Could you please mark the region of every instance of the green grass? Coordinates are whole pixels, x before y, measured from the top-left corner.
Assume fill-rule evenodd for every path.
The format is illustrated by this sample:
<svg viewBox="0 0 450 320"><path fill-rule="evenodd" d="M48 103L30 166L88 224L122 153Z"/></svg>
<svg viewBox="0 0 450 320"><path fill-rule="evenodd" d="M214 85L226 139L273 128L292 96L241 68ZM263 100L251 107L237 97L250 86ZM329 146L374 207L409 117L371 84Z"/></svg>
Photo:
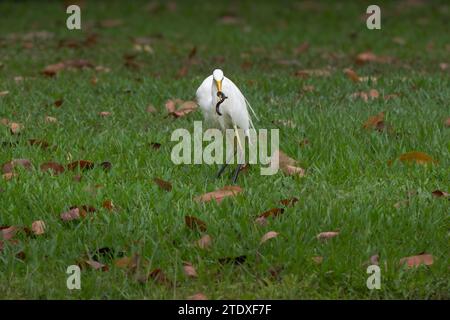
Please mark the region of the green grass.
<svg viewBox="0 0 450 320"><path fill-rule="evenodd" d="M29 159L36 169L22 172L10 181L0 180L0 225L30 226L34 220L46 221L46 234L35 238L18 234L19 245L7 245L0 254L0 298L7 299L182 299L201 291L210 298L267 299L449 299L449 200L431 196L434 189L450 191L450 130L443 125L450 113L449 73L438 68L440 63L449 63L450 39L448 35L449 6L444 1L404 8L393 2L382 4L382 30L369 31L361 18L370 2L335 3L322 1L308 7L289 2L180 2L173 13L163 5L154 13L144 10L148 2L86 1L82 11L82 32L65 29L65 7L60 2L2 1L0 8L0 91L10 91L0 99L0 116L25 125L20 135L11 135L8 128L0 125L0 164L19 158ZM307 169L306 177L261 176L256 166L238 180L244 192L219 204L194 202L193 197L231 184L228 176L215 180L216 165L174 165L170 159L172 131L177 128L193 129L193 121L202 119L199 110L179 119L168 118L163 104L170 98L192 99L199 84L218 65L242 89L261 119L254 124L259 128L280 128L280 148ZM176 285L171 287L152 282L140 283L106 259L110 272L82 270L82 290L67 290L65 269L86 254L104 246L129 256L136 253L148 261L148 269L161 268ZM72 171L55 177L39 171L39 164L50 160L65 164L78 159L113 163L110 173L97 168L82 173L82 182L74 182ZM86 70L64 70L52 79L39 73L45 66L64 60L82 58L111 69L109 73ZM193 244L202 234L185 227L184 215L194 215L205 221L214 243L210 250L200 250ZM381 256L382 290L367 290L365 261L376 252ZM132 37L152 37L153 54L138 51L136 60L142 67L136 70L125 67L123 55L133 53ZM423 151L440 162L436 166L386 164L407 151ZM296 196L300 201L263 227L254 224L255 216L279 205L279 200ZM61 222L60 215L72 205L90 204L99 209L92 218L70 223ZM434 264L413 269L400 268L398 259L424 252L434 255ZM361 128L368 117L383 111L394 131L379 133ZM354 55L370 49L378 55L396 57L392 63L355 64ZM97 33L99 42L91 47L57 48L61 39L83 39L89 33ZM31 31L51 31L53 38L32 41L33 48L24 48L22 37ZM330 69L330 77L313 76L305 79L293 76L298 69ZM350 66L361 76L377 77L377 82L352 83L342 71ZM381 97L367 102L350 98L351 93L376 88ZM241 266L219 265L218 258L247 255L247 261ZM194 46L198 49L185 77L175 77ZM190 261L197 268L198 279L189 279L183 274L182 261ZM219 24L219 16L235 12L242 23L235 25ZM56 147L45 150L26 144L29 139L43 139ZM340 235L325 242L316 240L317 233L340 229ZM123 25L113 28L100 28L98 22L105 19L122 19ZM174 184L171 192L162 191L153 181L156 176ZM111 214L100 206L107 198L122 210ZM261 236L272 229L281 235L259 246ZM297 57L292 51L304 41L311 47ZM291 120L294 127L272 124L276 119ZM415 191L408 204L399 208L393 206ZM269 268L282 268L278 279L271 278ZM145 112L150 103L159 110L155 115ZM163 144L158 151L148 147L152 141ZM314 256L324 256L321 266L311 261ZM58 118L58 123L45 123L46 115ZM401 96L387 101L382 97L395 92ZM95 195L85 189L102 184ZM314 86L315 92L302 92L304 85ZM106 110L113 114L103 119L97 113ZM65 100L59 109L52 104L57 99ZM405 40L403 46L393 41L396 36ZM15 257L20 250L25 253L25 260ZM307 137L309 144L302 148L299 143ZM96 86L90 82L93 76L98 78ZM16 84L16 76L25 78Z"/></svg>

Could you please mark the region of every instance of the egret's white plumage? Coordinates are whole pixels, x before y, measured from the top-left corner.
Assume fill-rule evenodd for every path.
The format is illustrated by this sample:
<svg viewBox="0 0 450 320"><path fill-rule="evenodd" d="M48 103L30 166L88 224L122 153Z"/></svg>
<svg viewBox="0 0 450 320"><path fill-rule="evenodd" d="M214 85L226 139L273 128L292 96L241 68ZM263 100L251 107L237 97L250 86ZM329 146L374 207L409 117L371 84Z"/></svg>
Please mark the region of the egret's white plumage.
<svg viewBox="0 0 450 320"><path fill-rule="evenodd" d="M232 129L236 126L244 131L245 135L248 136L250 128L254 128L253 124L248 112L247 107L248 102L237 86L229 79L223 75L222 70L216 69L213 73L202 82L196 93L197 101L203 113L205 119L211 126L220 128L223 130ZM217 114L216 109L216 104L220 99L217 94L218 90L216 83L217 81L221 81L221 90L227 97L220 106L220 111L222 115Z"/></svg>

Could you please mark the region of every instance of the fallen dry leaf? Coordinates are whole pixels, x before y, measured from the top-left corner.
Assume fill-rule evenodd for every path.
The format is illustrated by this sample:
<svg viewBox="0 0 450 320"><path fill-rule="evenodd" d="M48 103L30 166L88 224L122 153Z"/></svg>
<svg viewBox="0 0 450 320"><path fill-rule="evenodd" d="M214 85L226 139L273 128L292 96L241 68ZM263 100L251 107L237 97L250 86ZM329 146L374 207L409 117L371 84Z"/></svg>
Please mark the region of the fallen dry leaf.
<svg viewBox="0 0 450 320"><path fill-rule="evenodd" d="M159 268L158 268L156 269L155 269L150 272L148 277L152 279L155 282L159 284L170 286L172 286L172 282L168 279L164 272Z"/></svg>
<svg viewBox="0 0 450 320"><path fill-rule="evenodd" d="M157 112L156 108L152 105L148 105L150 106L147 106L146 111L148 113L155 113Z"/></svg>
<svg viewBox="0 0 450 320"><path fill-rule="evenodd" d="M2 178L6 181L12 180L13 178L19 176L15 173L14 173L10 172L12 173L7 173L2 175Z"/></svg>
<svg viewBox="0 0 450 320"><path fill-rule="evenodd" d="M1 97L5 96L9 94L9 91L0 91L0 97Z"/></svg>
<svg viewBox="0 0 450 320"><path fill-rule="evenodd" d="M81 218L80 212L79 208L73 208L68 211L61 214L60 216L62 220L66 222L68 221L77 220Z"/></svg>
<svg viewBox="0 0 450 320"><path fill-rule="evenodd" d="M45 118L45 122L48 123L55 123L57 122L57 118L50 116L46 116Z"/></svg>
<svg viewBox="0 0 450 320"><path fill-rule="evenodd" d="M438 190L434 190L432 193L433 196L436 197L450 197L450 193L444 191Z"/></svg>
<svg viewBox="0 0 450 320"><path fill-rule="evenodd" d="M326 69L309 69L307 70L300 70L296 71L294 75L297 77L306 78L313 76L318 77L327 77L331 75L331 74L330 70Z"/></svg>
<svg viewBox="0 0 450 320"><path fill-rule="evenodd" d="M21 167L27 170L31 170L32 166L31 162L27 159L15 159L11 161L4 164L2 168L3 174L12 173L16 167Z"/></svg>
<svg viewBox="0 0 450 320"><path fill-rule="evenodd" d="M113 113L106 111L101 111L103 112L99 112L99 115L102 117L107 117L111 115Z"/></svg>
<svg viewBox="0 0 450 320"><path fill-rule="evenodd" d="M444 123L445 127L446 127L450 128L450 117L446 119Z"/></svg>
<svg viewBox="0 0 450 320"><path fill-rule="evenodd" d="M43 70L42 73L47 76L54 76L61 71L65 69L73 69L94 68L93 64L86 60L82 59L77 59L79 60L68 60L54 64L46 66Z"/></svg>
<svg viewBox="0 0 450 320"><path fill-rule="evenodd" d="M356 63L360 64L364 64L369 62L384 63L388 63L392 62L393 59L391 57L383 56L378 56L373 53L369 51L368 52L364 52L357 55L356 59Z"/></svg>
<svg viewBox="0 0 450 320"><path fill-rule="evenodd" d="M112 201L113 200L108 199L106 200L104 200L102 204L102 207L108 210L108 211L112 211L115 210L115 207Z"/></svg>
<svg viewBox="0 0 450 320"><path fill-rule="evenodd" d="M313 262L317 263L315 264L320 264L322 263L324 258L321 256L315 256L313 257L312 258Z"/></svg>
<svg viewBox="0 0 450 320"><path fill-rule="evenodd" d="M379 265L379 256L380 255L376 254L372 256L371 256L369 260L370 264L373 265Z"/></svg>
<svg viewBox="0 0 450 320"><path fill-rule="evenodd" d="M9 123L9 125L11 134L18 134L23 130L24 126L22 124L14 122L13 122Z"/></svg>
<svg viewBox="0 0 450 320"><path fill-rule="evenodd" d="M379 131L380 131L384 130L385 126L384 117L385 117L384 112L381 112L377 114L377 115L369 117L367 121L365 122L363 126L364 128L369 130L373 129Z"/></svg>
<svg viewBox="0 0 450 320"><path fill-rule="evenodd" d="M202 293L197 293L193 295L188 297L187 299L190 300L208 300L208 298Z"/></svg>
<svg viewBox="0 0 450 320"><path fill-rule="evenodd" d="M283 208L273 208L264 212L256 218L255 222L260 225L263 226L267 224L267 218L271 217L275 217L280 215L285 212Z"/></svg>
<svg viewBox="0 0 450 320"><path fill-rule="evenodd" d="M361 80L357 73L353 70L349 68L345 68L344 71L345 75L354 82L360 82Z"/></svg>
<svg viewBox="0 0 450 320"><path fill-rule="evenodd" d="M299 200L298 198L294 197L292 197L292 198L280 200L280 202L283 206L290 207L294 206Z"/></svg>
<svg viewBox="0 0 450 320"><path fill-rule="evenodd" d="M202 236L197 242L198 247L202 249L208 249L211 245L212 244L212 240L211 236L207 235Z"/></svg>
<svg viewBox="0 0 450 320"><path fill-rule="evenodd" d="M90 267L95 270L100 270L105 272L109 270L109 267L106 265L94 260L85 260L84 263Z"/></svg>
<svg viewBox="0 0 450 320"><path fill-rule="evenodd" d="M170 115L174 116L176 118L182 117L196 110L197 108L197 103L193 101L184 101L177 99L173 100L168 100L166 103L166 108Z"/></svg>
<svg viewBox="0 0 450 320"><path fill-rule="evenodd" d="M317 235L317 239L322 240L329 239L335 237L339 235L339 232L337 231L331 231L327 232L322 232Z"/></svg>
<svg viewBox="0 0 450 320"><path fill-rule="evenodd" d="M68 170L74 171L75 170L78 168L80 168L80 170L89 170L94 168L94 164L92 161L86 160L77 160L79 161L75 161L67 165Z"/></svg>
<svg viewBox="0 0 450 320"><path fill-rule="evenodd" d="M272 239L278 236L279 234L279 233L274 231L270 231L268 232L262 236L261 241L260 239L260 244L262 244L270 239Z"/></svg>
<svg viewBox="0 0 450 320"><path fill-rule="evenodd" d="M190 229L195 230L205 231L207 230L207 226L205 222L193 216L185 216L185 223Z"/></svg>
<svg viewBox="0 0 450 320"><path fill-rule="evenodd" d="M401 265L405 264L410 268L417 267L423 264L428 266L433 264L433 257L431 254L423 253L415 256L411 256L400 259L400 263Z"/></svg>
<svg viewBox="0 0 450 320"><path fill-rule="evenodd" d="M20 228L15 226L12 226L8 227L0 227L0 234L3 240L10 240L16 235L19 230L20 232Z"/></svg>
<svg viewBox="0 0 450 320"><path fill-rule="evenodd" d="M274 159L278 158L278 166L282 171L283 172L288 175L297 175L301 177L305 176L305 170L302 168L296 166L297 161L289 157L283 152L280 150L276 150L272 155L271 157L270 166L275 169L276 160L275 162Z"/></svg>
<svg viewBox="0 0 450 320"><path fill-rule="evenodd" d="M33 234L37 235L41 235L45 233L46 226L44 222L45 221L39 220L35 221L32 224L31 231L32 229Z"/></svg>
<svg viewBox="0 0 450 320"><path fill-rule="evenodd" d="M40 169L40 170L44 172L51 171L54 175L58 175L63 173L65 170L63 166L62 165L55 162L49 162L41 164Z"/></svg>
<svg viewBox="0 0 450 320"><path fill-rule="evenodd" d="M183 265L183 269L186 276L192 278L196 278L198 277L197 272L194 266L189 262L184 262Z"/></svg>
<svg viewBox="0 0 450 320"><path fill-rule="evenodd" d="M154 178L153 181L162 189L169 192L172 190L172 184L170 182L163 180L159 178Z"/></svg>
<svg viewBox="0 0 450 320"><path fill-rule="evenodd" d="M437 161L427 154L422 152L412 151L414 152L408 152L403 154L399 156L399 160L404 163L413 163L425 165L426 164L430 164L437 163Z"/></svg>
<svg viewBox="0 0 450 320"><path fill-rule="evenodd" d="M195 201L200 202L206 202L210 201L214 199L218 203L220 203L225 197L234 196L243 191L242 187L236 186L226 186L221 189L198 196L194 198Z"/></svg>
<svg viewBox="0 0 450 320"><path fill-rule="evenodd" d="M35 139L29 139L28 141L29 145L33 146L37 146L42 148L42 149L46 150L50 145L47 141Z"/></svg>

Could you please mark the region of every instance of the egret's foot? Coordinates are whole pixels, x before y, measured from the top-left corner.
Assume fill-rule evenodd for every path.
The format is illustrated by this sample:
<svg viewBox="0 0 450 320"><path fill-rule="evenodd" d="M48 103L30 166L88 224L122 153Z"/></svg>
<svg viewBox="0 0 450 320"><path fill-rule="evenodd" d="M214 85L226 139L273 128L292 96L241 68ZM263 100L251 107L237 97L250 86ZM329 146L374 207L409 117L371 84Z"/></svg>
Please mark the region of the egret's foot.
<svg viewBox="0 0 450 320"><path fill-rule="evenodd" d="M233 184L236 184L238 176L243 166L243 164L238 164L238 165L235 171L233 178Z"/></svg>
<svg viewBox="0 0 450 320"><path fill-rule="evenodd" d="M228 164L226 163L222 165L218 172L216 176L216 178L220 178L221 174L222 175Z"/></svg>

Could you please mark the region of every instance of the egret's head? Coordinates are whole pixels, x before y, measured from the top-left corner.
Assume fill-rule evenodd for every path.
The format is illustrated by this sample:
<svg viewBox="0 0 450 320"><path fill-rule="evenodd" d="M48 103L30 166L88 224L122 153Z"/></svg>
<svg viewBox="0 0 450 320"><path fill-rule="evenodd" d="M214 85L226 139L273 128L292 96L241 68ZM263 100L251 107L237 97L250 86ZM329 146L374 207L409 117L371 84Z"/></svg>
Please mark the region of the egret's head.
<svg viewBox="0 0 450 320"><path fill-rule="evenodd" d="M215 69L213 72L213 78L215 82L218 92L219 93L223 92L222 91L222 83L224 76L223 71L220 69Z"/></svg>

